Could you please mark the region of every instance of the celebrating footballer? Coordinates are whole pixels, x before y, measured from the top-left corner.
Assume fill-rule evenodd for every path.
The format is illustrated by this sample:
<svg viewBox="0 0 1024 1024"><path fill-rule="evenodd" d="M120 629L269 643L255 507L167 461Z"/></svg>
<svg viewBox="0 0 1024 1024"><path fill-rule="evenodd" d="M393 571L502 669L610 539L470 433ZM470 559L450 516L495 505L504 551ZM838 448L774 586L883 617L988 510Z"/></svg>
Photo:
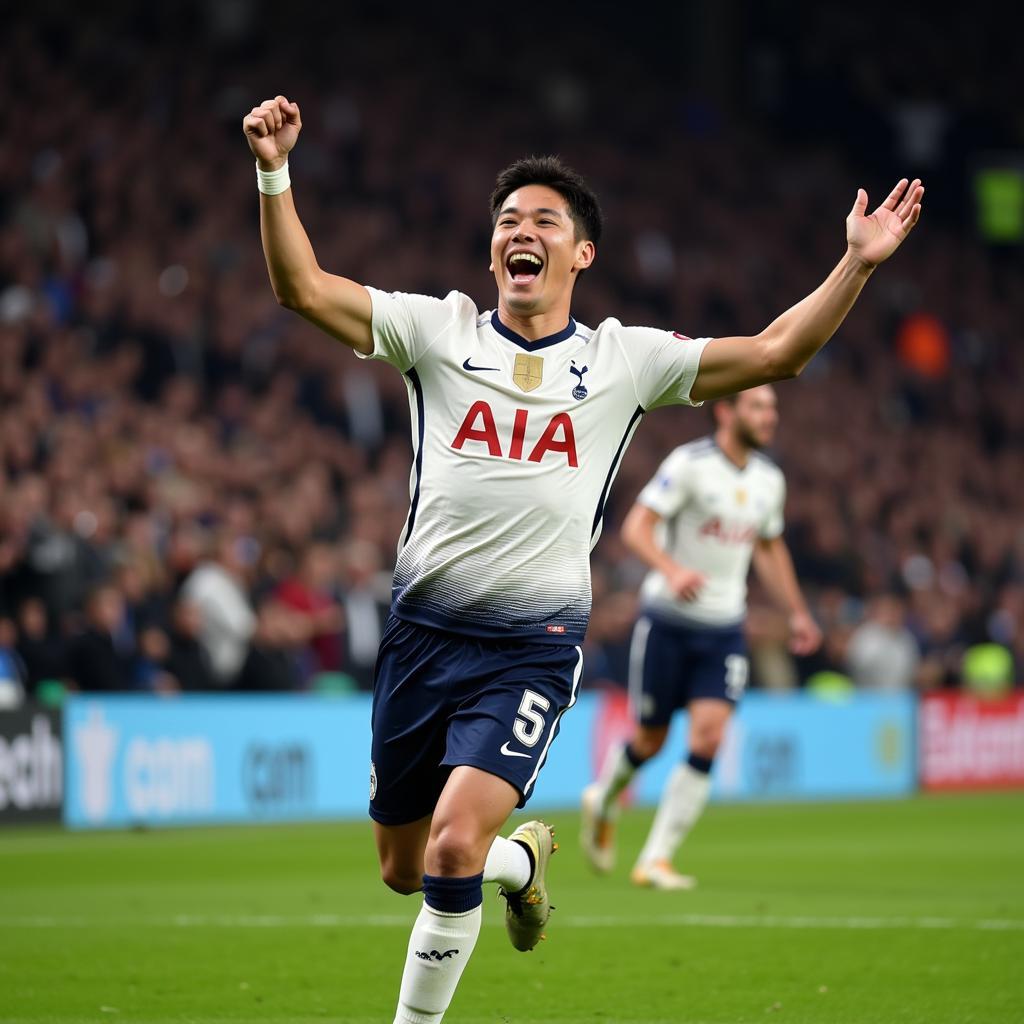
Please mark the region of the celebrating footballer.
<svg viewBox="0 0 1024 1024"><path fill-rule="evenodd" d="M404 375L410 402L413 451L409 515L398 541L392 608L378 654L373 694L370 803L382 876L399 893L423 892L422 906L412 930L394 1019L397 1024L440 1023L475 945L481 922L482 885L496 882L507 899L506 925L514 947L529 951L541 938L551 910L546 875L554 845L549 827L536 820L520 825L507 839L497 835L511 813L530 798L562 716L577 699L590 601L589 553L600 534L605 501L626 447L642 416L663 405L699 403L797 375L838 328L876 267L895 251L919 219L923 186L903 179L870 215L867 194L859 189L846 223L846 251L821 286L755 335L708 339L606 319L592 329L571 317L572 289L596 257L603 222L597 199L582 178L554 158L523 159L499 173L491 201L490 262L497 290L497 305L487 312L456 290L441 298L379 290L321 269L295 209L287 161L302 128L299 105L281 95L250 110L242 127L257 164L262 241L276 299L364 357L386 361Z"/></svg>

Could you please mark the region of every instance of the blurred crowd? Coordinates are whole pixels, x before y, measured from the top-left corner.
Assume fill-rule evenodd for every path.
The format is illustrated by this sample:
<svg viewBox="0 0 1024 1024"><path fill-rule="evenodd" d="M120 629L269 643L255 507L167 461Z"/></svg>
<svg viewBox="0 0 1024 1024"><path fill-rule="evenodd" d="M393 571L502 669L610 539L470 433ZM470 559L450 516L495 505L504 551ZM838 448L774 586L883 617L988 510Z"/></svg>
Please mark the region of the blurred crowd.
<svg viewBox="0 0 1024 1024"><path fill-rule="evenodd" d="M950 40L942 27L914 24L914 77L903 46L875 49L868 29L832 11L803 26L815 49L794 47L782 21L738 27L729 88L717 92L712 58L646 40L595 13L582 40L512 38L484 19L441 30L413 10L402 32L372 4L354 8L349 29L301 2L303 32L274 40L259 28L259 3L103 6L100 14L41 8L10 25L0 46L6 144L0 148L0 681L28 694L52 685L88 690L367 689L409 495L410 452L406 384L390 367L362 362L273 301L260 248L254 168L239 126L249 107L280 91L301 103L305 128L290 165L297 203L323 267L380 287L441 295L456 287L490 309L487 199L496 171L525 152L557 152L586 175L601 196L609 225L595 266L577 289L575 317L592 326L607 316L696 335L753 334L820 282L844 251L843 221L860 184L878 201L901 174L927 180L926 214L910 242L878 273L833 342L798 380L779 385L782 424L772 453L788 476L787 543L826 641L817 655L796 662L786 653L785 618L754 589L749 625L756 685L787 688L834 678L885 688L957 686L969 675L1011 684L1024 665L1024 433L1021 250L984 244L974 227L969 187L975 153L1024 148L1024 121L997 77L983 32L957 35L957 75L947 78ZM712 429L706 410L674 409L647 415L619 474L594 562L594 610L586 660L590 685L622 684L642 569L616 537L622 515L670 448Z"/></svg>

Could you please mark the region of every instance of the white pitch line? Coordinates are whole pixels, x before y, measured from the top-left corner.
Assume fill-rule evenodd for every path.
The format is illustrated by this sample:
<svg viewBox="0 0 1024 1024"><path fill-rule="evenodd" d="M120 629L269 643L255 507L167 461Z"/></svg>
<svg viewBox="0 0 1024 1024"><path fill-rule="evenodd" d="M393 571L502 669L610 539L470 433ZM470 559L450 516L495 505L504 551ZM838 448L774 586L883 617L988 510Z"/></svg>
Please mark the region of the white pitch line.
<svg viewBox="0 0 1024 1024"><path fill-rule="evenodd" d="M901 930L1024 931L1024 920L1014 919L963 920L944 917L797 916L751 915L665 914L647 915L557 916L553 923L558 927L589 929L628 927L685 927L785 929L792 930ZM177 928L302 928L409 927L413 921L410 915L226 915L181 914L165 917L137 918L95 918L75 916L62 917L41 915L0 917L0 928L92 928L105 926ZM490 924L500 924L499 918L491 916Z"/></svg>

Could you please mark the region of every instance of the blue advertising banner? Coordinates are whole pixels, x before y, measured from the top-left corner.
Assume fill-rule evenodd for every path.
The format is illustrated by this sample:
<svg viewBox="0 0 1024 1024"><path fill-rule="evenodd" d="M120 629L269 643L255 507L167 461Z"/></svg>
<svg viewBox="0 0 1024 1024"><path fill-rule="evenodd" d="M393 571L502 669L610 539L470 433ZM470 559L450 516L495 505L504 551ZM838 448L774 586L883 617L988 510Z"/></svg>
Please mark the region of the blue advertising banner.
<svg viewBox="0 0 1024 1024"><path fill-rule="evenodd" d="M65 707L64 735L66 769L65 822L75 828L365 817L369 785L370 701L366 695L327 698L308 695L242 696L184 696L171 700L129 695L72 698ZM914 701L911 696L858 694L839 703L800 694L770 695L756 692L746 695L716 762L712 796L719 800L870 798L902 796L914 790ZM529 809L575 807L584 786L595 776L608 745L627 735L630 727L624 694L586 694L565 714ZM632 796L641 803L656 803L667 774L685 752L686 720L682 714L674 723L664 750L640 775Z"/></svg>
<svg viewBox="0 0 1024 1024"><path fill-rule="evenodd" d="M186 696L167 700L147 696L73 697L65 708L66 770L65 822L75 828L350 817L365 814L368 801L370 716L369 697L322 698L303 695L241 696L234 695Z"/></svg>
<svg viewBox="0 0 1024 1024"><path fill-rule="evenodd" d="M855 694L841 701L827 700L802 693L773 694L754 692L746 694L732 722L714 768L712 800L783 800L896 797L913 792L916 782L914 750L915 698L908 694ZM582 788L595 777L609 745L628 737L631 727L624 692L585 695L563 718L562 729L551 751L530 806L575 806ZM640 803L656 803L668 774L686 752L686 715L678 715L661 753L640 773L631 796Z"/></svg>
<svg viewBox="0 0 1024 1024"><path fill-rule="evenodd" d="M855 694L844 700L825 699L803 694L783 696L757 693L748 695L734 721L719 757L712 795L724 799L812 799L903 796L913 791L916 781L914 740L916 700L910 694Z"/></svg>

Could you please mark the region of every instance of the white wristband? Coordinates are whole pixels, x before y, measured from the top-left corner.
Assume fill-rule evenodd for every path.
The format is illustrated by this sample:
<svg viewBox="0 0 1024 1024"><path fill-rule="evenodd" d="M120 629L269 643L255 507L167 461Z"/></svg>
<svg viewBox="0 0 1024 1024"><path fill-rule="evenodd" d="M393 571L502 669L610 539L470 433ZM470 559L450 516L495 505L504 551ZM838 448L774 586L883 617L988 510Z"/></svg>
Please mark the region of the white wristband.
<svg viewBox="0 0 1024 1024"><path fill-rule="evenodd" d="M257 163L257 182L259 191L266 195L279 195L291 187L287 158L285 162L280 168L273 171L263 171Z"/></svg>

